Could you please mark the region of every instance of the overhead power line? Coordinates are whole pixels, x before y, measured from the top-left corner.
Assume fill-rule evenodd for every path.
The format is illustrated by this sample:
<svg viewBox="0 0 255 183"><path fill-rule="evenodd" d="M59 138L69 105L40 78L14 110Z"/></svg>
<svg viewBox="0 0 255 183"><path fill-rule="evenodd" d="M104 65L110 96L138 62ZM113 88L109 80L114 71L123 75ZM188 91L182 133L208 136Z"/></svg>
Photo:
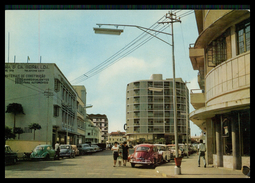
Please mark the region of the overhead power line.
<svg viewBox="0 0 255 183"><path fill-rule="evenodd" d="M75 79L70 82L76 84L88 79L93 76L101 72L115 63L119 61L142 46L153 38L155 37L153 36L148 34L144 32L137 37L129 43L114 54L92 69ZM161 31L165 30L168 26L169 25L164 25L162 26L157 23L160 21L165 21L166 19L164 14L157 22L156 22L151 26L149 28ZM195 12L192 10L187 11L183 13L182 10L174 10L175 14L180 12L180 14L176 16L180 17L184 17L193 13ZM151 33L155 35L160 34L157 32L155 33Z"/></svg>

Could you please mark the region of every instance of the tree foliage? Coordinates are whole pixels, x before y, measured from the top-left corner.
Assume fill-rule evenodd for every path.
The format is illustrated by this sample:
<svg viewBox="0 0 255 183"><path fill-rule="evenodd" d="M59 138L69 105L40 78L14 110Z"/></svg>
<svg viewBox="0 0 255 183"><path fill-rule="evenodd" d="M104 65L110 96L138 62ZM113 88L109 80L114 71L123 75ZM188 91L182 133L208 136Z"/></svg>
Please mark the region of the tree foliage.
<svg viewBox="0 0 255 183"><path fill-rule="evenodd" d="M37 123L32 123L29 125L29 129L33 129L34 131L34 141L35 139L35 132L36 130L40 130L41 129L41 125Z"/></svg>
<svg viewBox="0 0 255 183"><path fill-rule="evenodd" d="M12 138L15 138L17 136L12 132L12 128L7 126L5 126L5 141Z"/></svg>

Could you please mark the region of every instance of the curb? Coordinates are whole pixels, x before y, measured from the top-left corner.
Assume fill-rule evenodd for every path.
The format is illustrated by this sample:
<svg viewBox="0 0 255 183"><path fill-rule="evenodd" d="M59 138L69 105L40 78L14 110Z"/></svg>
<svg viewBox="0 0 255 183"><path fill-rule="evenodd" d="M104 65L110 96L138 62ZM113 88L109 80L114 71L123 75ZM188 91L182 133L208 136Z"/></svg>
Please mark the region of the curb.
<svg viewBox="0 0 255 183"><path fill-rule="evenodd" d="M177 178L179 177L169 175L161 172L158 170L156 169L158 168L155 168L156 172L160 174L164 177L169 178Z"/></svg>

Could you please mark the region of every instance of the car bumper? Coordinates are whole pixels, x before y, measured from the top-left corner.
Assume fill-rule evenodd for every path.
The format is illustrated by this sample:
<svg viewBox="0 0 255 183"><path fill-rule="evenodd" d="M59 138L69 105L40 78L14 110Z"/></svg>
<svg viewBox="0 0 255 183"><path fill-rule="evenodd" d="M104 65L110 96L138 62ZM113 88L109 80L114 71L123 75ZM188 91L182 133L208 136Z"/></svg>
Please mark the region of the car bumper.
<svg viewBox="0 0 255 183"><path fill-rule="evenodd" d="M130 160L130 163L137 164L148 164L148 165L153 163L149 160Z"/></svg>
<svg viewBox="0 0 255 183"><path fill-rule="evenodd" d="M71 156L71 154L59 154L60 157L67 157Z"/></svg>

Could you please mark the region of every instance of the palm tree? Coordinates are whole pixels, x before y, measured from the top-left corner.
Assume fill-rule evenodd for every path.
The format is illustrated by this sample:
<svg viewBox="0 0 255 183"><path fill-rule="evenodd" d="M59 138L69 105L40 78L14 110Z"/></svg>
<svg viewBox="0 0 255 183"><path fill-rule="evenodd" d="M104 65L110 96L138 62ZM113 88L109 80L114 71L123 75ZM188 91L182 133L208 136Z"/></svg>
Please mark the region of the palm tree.
<svg viewBox="0 0 255 183"><path fill-rule="evenodd" d="M16 103L12 103L8 105L7 108L6 113L13 113L14 117L14 124L13 133L15 133L15 116L18 114L25 114L23 110L23 108L21 104Z"/></svg>
<svg viewBox="0 0 255 183"><path fill-rule="evenodd" d="M15 134L18 134L18 139L20 139L20 134L24 133L23 129L21 127L17 127L16 129L15 127Z"/></svg>
<svg viewBox="0 0 255 183"><path fill-rule="evenodd" d="M38 128L39 131L41 129L41 125L37 123L33 123L29 125L29 129L34 129L34 141L35 139L35 132Z"/></svg>

